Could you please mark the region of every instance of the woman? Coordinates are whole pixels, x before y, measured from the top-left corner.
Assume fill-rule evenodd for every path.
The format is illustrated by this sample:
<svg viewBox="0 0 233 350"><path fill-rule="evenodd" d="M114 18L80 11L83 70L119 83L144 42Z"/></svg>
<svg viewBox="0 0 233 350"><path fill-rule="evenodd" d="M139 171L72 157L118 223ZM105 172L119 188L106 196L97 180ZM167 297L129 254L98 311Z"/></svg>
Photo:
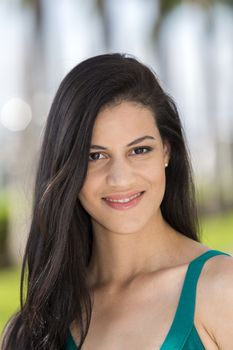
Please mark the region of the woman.
<svg viewBox="0 0 233 350"><path fill-rule="evenodd" d="M32 221L23 263L21 282L21 309L7 325L2 349L63 349L104 350L139 349L147 350L209 349L232 349L233 307L233 259L225 253L211 249L200 242L192 173L179 115L172 99L164 92L155 76L149 68L130 56L118 54L106 54L87 59L75 67L63 80L54 99L48 118L36 178ZM26 273L27 291L24 301L23 284Z"/></svg>

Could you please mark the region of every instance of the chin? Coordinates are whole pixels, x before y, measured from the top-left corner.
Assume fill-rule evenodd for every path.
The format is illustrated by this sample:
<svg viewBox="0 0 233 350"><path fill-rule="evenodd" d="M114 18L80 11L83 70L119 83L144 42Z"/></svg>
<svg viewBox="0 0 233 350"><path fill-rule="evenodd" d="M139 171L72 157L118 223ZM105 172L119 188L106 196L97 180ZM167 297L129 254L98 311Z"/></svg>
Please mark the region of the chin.
<svg viewBox="0 0 233 350"><path fill-rule="evenodd" d="M111 232L118 234L126 235L127 234L132 234L136 233L140 231L145 227L148 222L148 220L143 220L141 217L140 220L133 219L131 220L122 220L119 224L119 220L115 222L112 220L111 223L112 224L108 223L101 225L105 227L105 229Z"/></svg>

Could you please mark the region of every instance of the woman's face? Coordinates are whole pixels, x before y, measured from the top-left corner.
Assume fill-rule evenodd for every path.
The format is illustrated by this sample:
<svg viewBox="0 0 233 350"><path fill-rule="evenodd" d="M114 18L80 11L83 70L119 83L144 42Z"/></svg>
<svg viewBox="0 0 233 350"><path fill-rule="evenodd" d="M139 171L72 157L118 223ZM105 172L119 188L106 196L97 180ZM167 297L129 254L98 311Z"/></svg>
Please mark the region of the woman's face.
<svg viewBox="0 0 233 350"><path fill-rule="evenodd" d="M93 227L103 228L112 232L124 234L139 231L159 214L161 202L163 198L165 189L165 165L169 160L169 148L167 144L163 143L151 111L140 104L124 101L117 105L106 107L98 113L94 126L92 136L88 168L84 184L79 194L79 198L82 205L91 217ZM144 191L143 195L131 201L127 202L132 193L139 193ZM108 199L122 199L123 196L126 203L114 203ZM148 136L139 142L134 141Z"/></svg>

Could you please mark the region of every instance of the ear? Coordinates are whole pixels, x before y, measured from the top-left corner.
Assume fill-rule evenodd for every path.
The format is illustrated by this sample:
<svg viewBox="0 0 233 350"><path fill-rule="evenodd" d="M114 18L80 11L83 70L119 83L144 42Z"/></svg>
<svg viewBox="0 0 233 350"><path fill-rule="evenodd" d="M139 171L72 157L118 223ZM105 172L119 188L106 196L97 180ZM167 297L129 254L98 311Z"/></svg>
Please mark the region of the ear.
<svg viewBox="0 0 233 350"><path fill-rule="evenodd" d="M169 163L171 150L171 147L168 141L166 139L164 140L163 141L163 147L164 159L164 163Z"/></svg>

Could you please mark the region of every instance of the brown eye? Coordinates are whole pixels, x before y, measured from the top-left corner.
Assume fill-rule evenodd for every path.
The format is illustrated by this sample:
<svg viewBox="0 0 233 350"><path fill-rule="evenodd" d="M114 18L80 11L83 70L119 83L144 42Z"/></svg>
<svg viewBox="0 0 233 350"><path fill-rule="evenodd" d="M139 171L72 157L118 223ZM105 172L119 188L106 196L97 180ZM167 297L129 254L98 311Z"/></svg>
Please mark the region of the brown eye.
<svg viewBox="0 0 233 350"><path fill-rule="evenodd" d="M100 159L99 156L101 153L99 152L93 152L95 153L90 153L89 156L89 161L96 161Z"/></svg>
<svg viewBox="0 0 233 350"><path fill-rule="evenodd" d="M150 152L152 149L151 147L136 147L138 148L134 148L135 153L138 155L138 154L142 154Z"/></svg>

